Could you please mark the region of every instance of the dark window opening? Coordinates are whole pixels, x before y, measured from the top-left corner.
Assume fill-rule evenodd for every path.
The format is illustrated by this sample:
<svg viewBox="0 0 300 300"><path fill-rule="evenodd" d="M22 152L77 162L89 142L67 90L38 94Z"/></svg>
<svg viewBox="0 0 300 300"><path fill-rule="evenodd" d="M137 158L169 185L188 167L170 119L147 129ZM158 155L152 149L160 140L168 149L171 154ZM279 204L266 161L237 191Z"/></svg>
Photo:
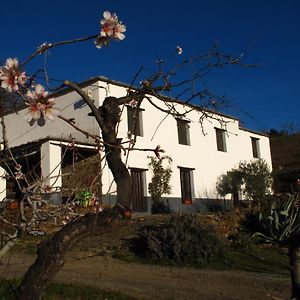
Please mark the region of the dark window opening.
<svg viewBox="0 0 300 300"><path fill-rule="evenodd" d="M253 156L254 158L258 158L260 157L259 150L259 140L260 139L251 137L252 150Z"/></svg>
<svg viewBox="0 0 300 300"><path fill-rule="evenodd" d="M128 131L132 134L133 134L137 136L143 136L142 123L142 109L134 108L133 108L129 106L127 108L128 129Z"/></svg>
<svg viewBox="0 0 300 300"><path fill-rule="evenodd" d="M181 120L177 119L178 136L178 140L179 144L186 145L190 145L189 128L189 122L184 120Z"/></svg>
<svg viewBox="0 0 300 300"><path fill-rule="evenodd" d="M215 128L216 132L216 136L217 148L218 151L226 152L227 151L226 147L225 134L225 130L217 128Z"/></svg>
<svg viewBox="0 0 300 300"><path fill-rule="evenodd" d="M144 179L145 169L131 168L131 192L132 210L135 212L145 212L148 210L147 203L147 198L145 197L144 186Z"/></svg>
<svg viewBox="0 0 300 300"><path fill-rule="evenodd" d="M180 176L181 190L182 202L185 204L191 204L192 202L192 188L191 175L192 169L186 168L180 168Z"/></svg>

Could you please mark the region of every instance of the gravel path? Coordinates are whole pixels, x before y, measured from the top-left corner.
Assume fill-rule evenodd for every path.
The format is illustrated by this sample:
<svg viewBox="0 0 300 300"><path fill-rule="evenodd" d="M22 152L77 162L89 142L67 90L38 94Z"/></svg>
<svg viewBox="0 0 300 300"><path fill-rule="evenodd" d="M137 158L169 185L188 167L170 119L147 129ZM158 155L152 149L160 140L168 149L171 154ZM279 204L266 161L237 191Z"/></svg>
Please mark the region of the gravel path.
<svg viewBox="0 0 300 300"><path fill-rule="evenodd" d="M191 300L195 299L212 300L242 300L289 299L290 283L288 276L283 276L261 273L254 273L239 271L228 271L202 270L190 268L172 268L160 266L132 263L128 263L107 257L97 256L81 258L77 257L75 253L70 253L67 258L64 266L56 276L55 281L73 283L77 283L89 285L121 292L129 295L134 296L138 299ZM19 277L23 274L34 259L32 256L24 255L11 255L5 257L0 265L0 276L7 278L12 278Z"/></svg>

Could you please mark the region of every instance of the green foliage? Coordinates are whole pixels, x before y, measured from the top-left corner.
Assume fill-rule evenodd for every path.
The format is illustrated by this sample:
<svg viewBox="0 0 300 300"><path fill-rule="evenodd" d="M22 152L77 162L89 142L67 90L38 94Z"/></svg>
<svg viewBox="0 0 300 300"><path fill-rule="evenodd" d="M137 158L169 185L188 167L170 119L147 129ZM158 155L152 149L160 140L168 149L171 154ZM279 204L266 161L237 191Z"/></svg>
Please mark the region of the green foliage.
<svg viewBox="0 0 300 300"><path fill-rule="evenodd" d="M153 201L152 206L152 214L168 214L171 212L168 201L166 205L163 201Z"/></svg>
<svg viewBox="0 0 300 300"><path fill-rule="evenodd" d="M112 300L125 300L136 299L131 297L117 293L103 291L99 289L91 287L79 285L67 284L52 284L46 291L46 295L43 300L51 300L56 299L56 296L60 296L60 299L72 299L99 300L111 299Z"/></svg>
<svg viewBox="0 0 300 300"><path fill-rule="evenodd" d="M272 182L271 173L268 164L263 159L259 159L249 162L240 162L237 168L231 170L224 174L220 176L217 182L216 188L218 192L221 196L225 196L227 194L236 192L240 190L245 196L249 200L259 201L264 200L266 196L269 192L271 187Z"/></svg>
<svg viewBox="0 0 300 300"><path fill-rule="evenodd" d="M167 205L160 201L163 194L170 195L171 191L170 181L172 173L172 170L170 166L172 160L169 156L165 156L160 159L154 157L150 157L150 161L148 165L152 173L152 178L150 184L149 182L148 190L151 196L153 202L152 213L165 213L170 211ZM166 165L162 164L166 161Z"/></svg>
<svg viewBox="0 0 300 300"><path fill-rule="evenodd" d="M267 193L269 193L272 182L271 173L268 164L263 159L259 159L251 162L243 162L239 164L239 169L242 175L244 186L243 192L248 199L259 201L264 199Z"/></svg>
<svg viewBox="0 0 300 300"><path fill-rule="evenodd" d="M168 222L158 225L147 225L142 227L138 232L138 237L129 241L129 248L137 255L144 258L160 262L160 263L175 264L202 265L208 264L216 257L222 255L225 248L224 246L224 242L218 235L214 227L200 221L197 215L189 214L185 215L177 214L170 218Z"/></svg>
<svg viewBox="0 0 300 300"><path fill-rule="evenodd" d="M80 205L84 207L88 206L90 200L92 196L91 192L87 191L78 191L77 193L76 191L75 198L75 202L76 202Z"/></svg>
<svg viewBox="0 0 300 300"><path fill-rule="evenodd" d="M237 191L239 191L241 187L243 178L242 179L242 174L239 170L233 169L225 174L221 175L218 179L216 187L218 194L224 197L228 194Z"/></svg>
<svg viewBox="0 0 300 300"><path fill-rule="evenodd" d="M293 196L293 195L288 198L290 199L275 198L271 205L259 212L259 222L261 227L255 235L260 237L265 240L285 245L288 245L294 241L300 238L300 217L299 200L299 196Z"/></svg>
<svg viewBox="0 0 300 300"><path fill-rule="evenodd" d="M86 286L70 284L61 284L57 283L55 284L51 284L46 290L42 298L43 300L64 299L71 299L94 300L103 300L107 299L114 300L134 300L135 298L127 296L122 294L100 290L101 289ZM0 300L12 300L17 299L16 291L21 280L0 280Z"/></svg>
<svg viewBox="0 0 300 300"><path fill-rule="evenodd" d="M17 289L21 281L20 279L9 280L1 279L0 282L0 299L3 300L12 300L16 299L17 300Z"/></svg>
<svg viewBox="0 0 300 300"><path fill-rule="evenodd" d="M260 272L273 274L281 274L289 275L288 258L286 254L286 249L277 247L274 245L257 245L251 241L251 245L246 245L248 244L246 236L242 237L243 241L239 242L231 247L229 251L226 251L225 255L219 259L213 261L210 267L217 269L228 270L240 270L254 272Z"/></svg>
<svg viewBox="0 0 300 300"><path fill-rule="evenodd" d="M251 235L246 232L240 231L236 232L238 233L233 234L228 237L231 243L230 244L231 248L235 250L242 251L250 253L251 252L252 253L255 247L255 244L252 238L251 239Z"/></svg>

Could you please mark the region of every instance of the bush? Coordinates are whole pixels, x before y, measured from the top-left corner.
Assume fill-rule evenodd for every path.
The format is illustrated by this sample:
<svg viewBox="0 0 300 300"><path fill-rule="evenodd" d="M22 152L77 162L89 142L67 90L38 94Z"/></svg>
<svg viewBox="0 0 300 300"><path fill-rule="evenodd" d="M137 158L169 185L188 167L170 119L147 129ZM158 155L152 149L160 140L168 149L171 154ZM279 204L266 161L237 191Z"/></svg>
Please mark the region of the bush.
<svg viewBox="0 0 300 300"><path fill-rule="evenodd" d="M164 203L163 201L154 201L152 205L152 211L151 209L152 214L170 214L171 211L169 205Z"/></svg>
<svg viewBox="0 0 300 300"><path fill-rule="evenodd" d="M223 254L224 248L224 244L223 240L219 238L215 228L211 225L202 223L197 216L192 214L185 215L177 214L170 218L168 222L158 225L148 225L141 227L136 238L129 241L129 249L135 254L141 257L162 263L173 264L206 265L210 263L214 258Z"/></svg>
<svg viewBox="0 0 300 300"><path fill-rule="evenodd" d="M267 195L264 201L251 205L250 208L245 210L244 216L241 220L241 229L246 232L253 234L257 232L264 232L265 229L260 219L261 214L265 215L269 211L273 204L274 203L282 204L288 201L288 200L290 196L288 195Z"/></svg>
<svg viewBox="0 0 300 300"><path fill-rule="evenodd" d="M231 249L239 251L242 251L246 253L252 253L254 249L255 243L255 242L253 239L250 234L242 231L236 233L231 235L228 237L231 243L230 242Z"/></svg>
<svg viewBox="0 0 300 300"><path fill-rule="evenodd" d="M220 196L224 197L230 193L236 193L240 191L245 195L246 199L255 201L256 202L260 202L264 200L269 192L272 184L272 179L270 170L267 162L261 159L258 159L253 161L247 162L240 162L237 168L232 169L225 174L221 175L218 179L216 186L217 191Z"/></svg>
<svg viewBox="0 0 300 300"><path fill-rule="evenodd" d="M151 196L152 200L152 214L158 214L162 213L165 214L170 213L169 205L165 204L161 199L163 194L168 195L171 193L170 178L171 180L172 170L170 166L172 159L166 155L161 158L153 157L149 157L150 161L148 165L152 173L152 177L151 181L148 186L148 190Z"/></svg>

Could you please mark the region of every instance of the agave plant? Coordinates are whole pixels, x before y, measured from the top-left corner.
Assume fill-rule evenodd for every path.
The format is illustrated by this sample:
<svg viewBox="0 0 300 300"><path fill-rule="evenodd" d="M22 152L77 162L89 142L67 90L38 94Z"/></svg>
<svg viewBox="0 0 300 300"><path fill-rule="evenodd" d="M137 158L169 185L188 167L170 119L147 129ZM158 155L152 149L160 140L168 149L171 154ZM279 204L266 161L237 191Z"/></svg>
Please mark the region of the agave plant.
<svg viewBox="0 0 300 300"><path fill-rule="evenodd" d="M288 253L290 260L290 267L292 286L292 299L300 299L300 218L299 195L295 196L290 196L289 199L282 199L278 198L271 204L269 208L264 209L259 215L259 221L261 225L261 231L254 234L254 236L258 236L268 241L288 247Z"/></svg>

